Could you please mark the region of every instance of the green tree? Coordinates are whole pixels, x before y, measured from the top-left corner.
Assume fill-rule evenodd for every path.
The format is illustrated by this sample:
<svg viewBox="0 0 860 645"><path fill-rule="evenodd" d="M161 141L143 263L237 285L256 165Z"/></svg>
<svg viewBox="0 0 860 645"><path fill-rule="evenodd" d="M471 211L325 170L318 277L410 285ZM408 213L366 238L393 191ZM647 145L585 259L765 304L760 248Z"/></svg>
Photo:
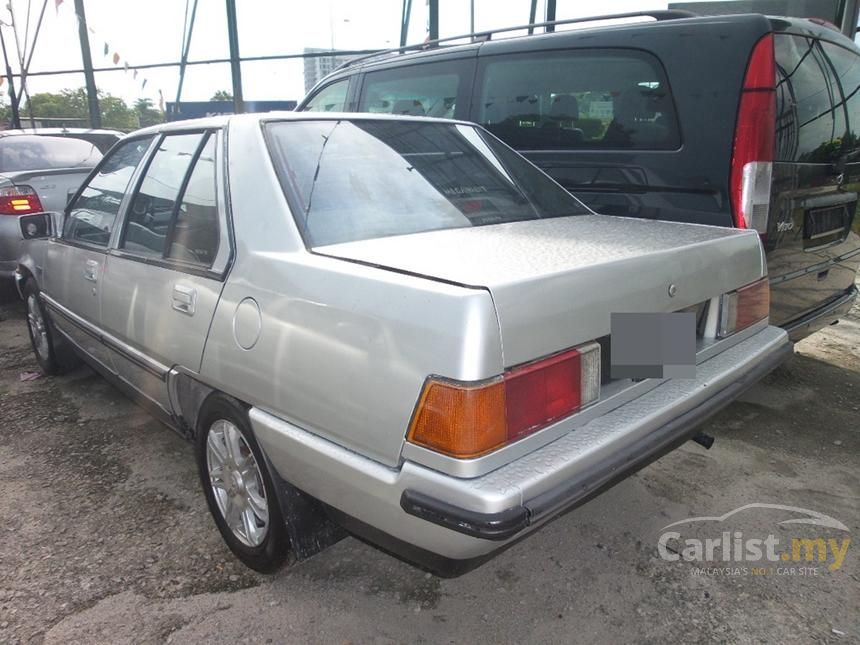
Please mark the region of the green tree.
<svg viewBox="0 0 860 645"><path fill-rule="evenodd" d="M31 96L30 103L33 109L33 113L36 118L60 118L88 120L89 113L86 90L83 88L62 90L58 93L39 93ZM138 119L136 113L122 99L99 90L98 95L102 123L102 127L123 130L131 130L138 127ZM29 108L23 104L21 108L22 118L29 113Z"/></svg>
<svg viewBox="0 0 860 645"><path fill-rule="evenodd" d="M233 94L226 90L219 90L214 93L210 99L212 101L233 101Z"/></svg>
<svg viewBox="0 0 860 645"><path fill-rule="evenodd" d="M133 110L138 120L139 127L146 127L164 122L164 114L159 110L154 108L152 100L147 98L141 98L136 100L133 106Z"/></svg>

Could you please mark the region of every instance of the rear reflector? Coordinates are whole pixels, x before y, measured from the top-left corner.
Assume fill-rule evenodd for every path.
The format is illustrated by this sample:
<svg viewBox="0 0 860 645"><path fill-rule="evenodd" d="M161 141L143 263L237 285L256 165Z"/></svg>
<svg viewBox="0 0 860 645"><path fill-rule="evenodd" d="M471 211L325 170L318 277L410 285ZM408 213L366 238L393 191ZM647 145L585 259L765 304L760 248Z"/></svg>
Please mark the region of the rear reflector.
<svg viewBox="0 0 860 645"><path fill-rule="evenodd" d="M726 337L769 317L769 282L767 277L760 280L735 291L723 295L721 299L720 314L720 337Z"/></svg>
<svg viewBox="0 0 860 645"><path fill-rule="evenodd" d="M578 411L598 399L600 386L600 346L595 342L508 370L503 376L476 384L470 384L430 377L427 381L417 406L407 437L410 442L453 457L470 458L485 454L531 434Z"/></svg>
<svg viewBox="0 0 860 645"><path fill-rule="evenodd" d="M25 185L11 185L13 186L0 187L0 215L17 215L41 212L43 209L37 194L32 187Z"/></svg>
<svg viewBox="0 0 860 645"><path fill-rule="evenodd" d="M750 57L741 94L735 132L730 178L730 193L735 227L754 229L764 235L767 231L776 128L774 43L772 34L768 34L757 42Z"/></svg>

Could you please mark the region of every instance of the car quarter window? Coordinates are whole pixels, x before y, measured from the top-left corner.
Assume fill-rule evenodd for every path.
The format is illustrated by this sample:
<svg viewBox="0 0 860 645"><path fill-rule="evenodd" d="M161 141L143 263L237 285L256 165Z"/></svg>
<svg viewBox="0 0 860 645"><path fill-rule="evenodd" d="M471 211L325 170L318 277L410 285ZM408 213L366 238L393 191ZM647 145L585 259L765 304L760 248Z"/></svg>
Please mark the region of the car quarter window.
<svg viewBox="0 0 860 645"><path fill-rule="evenodd" d="M393 68L365 74L359 110L363 112L447 118L454 118L460 86L464 76L462 72L463 64L459 61L447 61L440 63L430 63L412 66Z"/></svg>
<svg viewBox="0 0 860 645"><path fill-rule="evenodd" d="M337 112L344 111L347 94L349 79L345 79L330 84L324 87L313 96L309 100L302 109L303 111L318 112Z"/></svg>
<svg viewBox="0 0 860 645"><path fill-rule="evenodd" d="M105 158L97 171L70 205L64 226L63 239L107 247L122 201L135 170L151 144L154 136L131 139L120 144Z"/></svg>
<svg viewBox="0 0 860 645"><path fill-rule="evenodd" d="M849 154L860 150L860 105L860 55L855 51L827 42L823 42L822 46L827 57L832 65L833 71L837 80L837 85L845 102L837 108L847 115L848 125L848 133L843 140L842 154Z"/></svg>
<svg viewBox="0 0 860 645"><path fill-rule="evenodd" d="M163 258L167 247L167 239L185 178L205 134L199 132L187 134L174 134L166 136L162 139L145 172L128 210L123 237L119 247L132 253Z"/></svg>
<svg viewBox="0 0 860 645"><path fill-rule="evenodd" d="M634 50L589 49L492 56L486 57L482 65L482 80L475 99L478 122L515 148L522 150L589 148L612 149L677 149L680 145L680 134L672 96L665 74L658 60L651 54Z"/></svg>

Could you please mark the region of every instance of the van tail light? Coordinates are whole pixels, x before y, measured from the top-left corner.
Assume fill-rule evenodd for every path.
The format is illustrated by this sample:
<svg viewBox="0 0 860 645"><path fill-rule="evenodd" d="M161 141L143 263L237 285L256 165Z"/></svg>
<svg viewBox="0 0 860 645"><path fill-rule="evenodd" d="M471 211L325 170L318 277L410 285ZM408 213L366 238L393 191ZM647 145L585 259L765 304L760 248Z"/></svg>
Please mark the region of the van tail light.
<svg viewBox="0 0 860 645"><path fill-rule="evenodd" d="M730 195L735 227L755 229L762 235L766 234L769 213L776 126L774 36L769 33L757 42L749 59L741 95L736 125L730 174Z"/></svg>
<svg viewBox="0 0 860 645"><path fill-rule="evenodd" d="M596 343L590 343L507 371L501 376L478 383L466 383L431 377L426 381L407 434L407 441L456 458L471 458L483 455L518 440L578 411L598 399L600 387L600 346Z"/></svg>
<svg viewBox="0 0 860 645"><path fill-rule="evenodd" d="M43 208L36 192L32 187L25 185L11 185L13 186L0 187L0 215L18 215L42 212Z"/></svg>
<svg viewBox="0 0 860 645"><path fill-rule="evenodd" d="M768 318L770 305L770 294L768 277L766 277L739 289L723 295L720 304L720 325L719 336L723 338L742 330L757 322Z"/></svg>

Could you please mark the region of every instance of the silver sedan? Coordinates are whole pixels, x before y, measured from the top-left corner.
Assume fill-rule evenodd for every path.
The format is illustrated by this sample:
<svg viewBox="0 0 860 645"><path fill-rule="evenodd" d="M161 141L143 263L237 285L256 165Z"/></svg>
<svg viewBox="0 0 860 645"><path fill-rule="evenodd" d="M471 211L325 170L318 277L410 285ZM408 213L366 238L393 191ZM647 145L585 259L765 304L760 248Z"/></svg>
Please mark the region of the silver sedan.
<svg viewBox="0 0 860 645"><path fill-rule="evenodd" d="M695 434L696 426L791 353L785 332L768 324L768 285L761 246L755 232L595 215L542 172L481 128L457 121L366 115L268 114L235 116L168 124L134 133L111 150L63 214L30 216L21 225L52 232L18 266L19 286L27 304L34 349L44 371L56 374L82 358L195 444L203 489L216 524L233 553L256 570L271 571L290 553L304 559L351 531L425 566L450 574L466 571L510 543Z"/></svg>

